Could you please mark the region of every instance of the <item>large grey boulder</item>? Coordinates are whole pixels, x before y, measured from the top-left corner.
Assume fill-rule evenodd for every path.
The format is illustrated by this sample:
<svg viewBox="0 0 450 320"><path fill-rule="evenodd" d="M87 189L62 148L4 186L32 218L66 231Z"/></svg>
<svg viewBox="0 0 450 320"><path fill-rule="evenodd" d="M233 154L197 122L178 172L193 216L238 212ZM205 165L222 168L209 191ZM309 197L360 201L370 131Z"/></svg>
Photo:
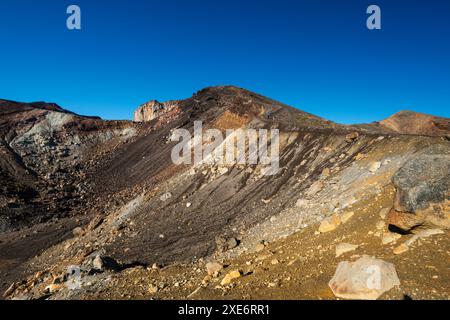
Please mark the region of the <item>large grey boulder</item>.
<svg viewBox="0 0 450 320"><path fill-rule="evenodd" d="M329 286L336 297L355 300L377 300L381 295L395 287L400 285L400 281L397 275L395 267L393 264L368 256L365 256L354 262L345 261L340 263L337 268L335 275L329 283Z"/></svg>
<svg viewBox="0 0 450 320"><path fill-rule="evenodd" d="M450 228L450 147L443 145L436 145L426 149L405 164L393 177L393 182L397 191L393 210L390 215L390 223L398 227L407 231L415 227L428 224L446 228Z"/></svg>

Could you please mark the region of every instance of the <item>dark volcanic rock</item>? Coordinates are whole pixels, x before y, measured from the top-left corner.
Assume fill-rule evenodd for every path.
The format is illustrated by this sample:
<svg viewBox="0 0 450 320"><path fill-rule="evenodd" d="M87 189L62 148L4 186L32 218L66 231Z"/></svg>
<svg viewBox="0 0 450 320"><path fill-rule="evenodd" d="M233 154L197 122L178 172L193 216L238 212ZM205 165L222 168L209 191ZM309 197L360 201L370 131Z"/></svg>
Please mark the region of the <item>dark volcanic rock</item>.
<svg viewBox="0 0 450 320"><path fill-rule="evenodd" d="M393 182L397 189L396 200L395 198L394 208L397 213L393 212L390 214L391 223L403 229L408 230L416 226L426 223L436 224L440 226L447 227L449 221L447 208L450 197L450 148L443 146L433 146L423 151L420 155L408 161L393 177Z"/></svg>

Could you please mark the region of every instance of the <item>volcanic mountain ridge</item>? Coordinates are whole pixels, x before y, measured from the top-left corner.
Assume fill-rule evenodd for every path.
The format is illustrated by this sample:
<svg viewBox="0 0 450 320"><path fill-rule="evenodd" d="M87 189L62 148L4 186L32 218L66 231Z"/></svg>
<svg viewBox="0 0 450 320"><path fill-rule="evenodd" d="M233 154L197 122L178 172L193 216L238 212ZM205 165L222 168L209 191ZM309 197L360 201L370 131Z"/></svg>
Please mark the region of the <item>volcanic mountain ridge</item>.
<svg viewBox="0 0 450 320"><path fill-rule="evenodd" d="M21 104L1 100L0 139L1 144L0 173L3 182L0 197L0 273L7 298L136 298L148 297L171 298L220 298L224 297L259 298L332 298L327 284L338 261L329 253L344 240L358 242L358 254L372 254L399 263L407 263L414 251L438 249L433 257L418 256L419 261L433 263L441 280L441 287L434 293L428 290L416 268L402 268L399 277L409 280L385 298L398 298L419 288L424 292L417 297L448 297L450 278L443 268L449 243L446 231L449 226L449 142L444 138L449 132L444 118L433 118L433 125L416 123L421 135L405 132L405 121L393 120L367 125L344 126L328 121L243 89L228 86L203 89L189 99L164 103L153 101L140 107L135 114L135 122L103 120L75 115L53 104ZM170 138L174 129L184 128L192 132L194 120L202 120L206 129L280 129L280 171L274 176L263 176L261 165L226 165L218 163L176 167L171 160L171 151L175 143ZM67 268L71 265L81 266L84 284L80 290L71 290L65 285ZM217 280L236 268L243 279L231 285L221 285ZM202 271L209 261L225 266L207 279ZM439 230L436 240L430 242L416 233L425 230ZM402 255L394 254L400 241L406 249ZM298 262L305 268L289 268ZM107 261L114 261L115 267L107 267ZM385 237L392 237L395 241L385 243Z"/></svg>

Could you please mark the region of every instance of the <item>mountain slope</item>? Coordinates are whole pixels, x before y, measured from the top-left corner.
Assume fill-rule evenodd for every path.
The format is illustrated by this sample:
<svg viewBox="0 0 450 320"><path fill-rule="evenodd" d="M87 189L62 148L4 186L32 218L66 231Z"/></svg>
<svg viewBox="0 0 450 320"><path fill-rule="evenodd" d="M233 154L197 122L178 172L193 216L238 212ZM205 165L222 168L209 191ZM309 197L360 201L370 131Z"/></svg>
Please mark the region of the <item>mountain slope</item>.
<svg viewBox="0 0 450 320"><path fill-rule="evenodd" d="M42 297L52 275L56 277L65 273L68 265L80 265L86 282L93 281L99 285L90 297L101 296L108 284L101 279L110 273L96 273L92 265L102 257L119 265L114 276L119 286L128 282L127 274L152 265L204 267L204 261L217 260L225 264L255 252L272 242L274 247L282 239L298 239L300 233L317 230L319 224L331 216L343 217L350 212L361 214L361 223L355 222L354 228L366 228L365 221L378 224L373 217L379 216L378 199L384 199L383 206L389 206L395 195L392 178L407 162L433 147L444 162L450 149L448 142L438 137L401 135L388 128L348 126L333 123L240 88L227 86L203 89L189 99L162 103L153 101L140 107L136 115L138 123L124 122L108 122L41 108L31 108L3 122L2 139L18 156L24 168L34 172L37 196L30 205L15 200L15 208L37 212L39 207L56 206L51 210L44 210L46 219L29 221L5 227L0 237L0 276L5 287L22 278L35 279L34 272L43 271L36 280L14 287L9 297L23 294L29 298ZM264 175L265 165L226 164L215 162L176 166L171 159L171 152L176 143L170 140L173 129L182 128L192 133L194 121L201 121L205 129L214 128L223 132L227 129L280 129L280 170L273 176ZM351 230L339 235L343 239L350 233L354 240L369 241L374 253L386 250L381 243L381 236L389 231L385 216L382 228L371 226L371 240ZM61 286L51 294L60 293L54 298L84 298L89 296L85 290L73 292ZM298 246L298 256L312 255L314 261L321 255ZM9 169L1 169L15 181L26 183L25 179ZM320 237L316 246L329 247L333 245L331 237ZM175 289L176 281L168 280L167 293ZM35 243L36 250L26 249L28 243ZM6 203L16 194L11 191L6 197ZM180 278L188 274L188 269L181 269ZM56 189L53 193L45 194L49 187ZM323 285L323 279L312 280Z"/></svg>

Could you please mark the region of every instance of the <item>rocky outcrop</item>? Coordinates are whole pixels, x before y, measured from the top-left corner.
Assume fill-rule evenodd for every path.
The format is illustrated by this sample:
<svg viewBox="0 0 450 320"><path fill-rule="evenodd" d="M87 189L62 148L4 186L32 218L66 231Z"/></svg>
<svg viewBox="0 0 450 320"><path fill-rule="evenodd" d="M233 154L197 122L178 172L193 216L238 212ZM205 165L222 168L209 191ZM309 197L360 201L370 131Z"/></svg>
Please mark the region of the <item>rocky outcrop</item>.
<svg viewBox="0 0 450 320"><path fill-rule="evenodd" d="M433 146L423 151L405 164L393 177L393 182L396 188L396 196L394 204L394 208L389 215L389 222L393 225L407 231L419 226L428 224L450 229L450 147L443 145Z"/></svg>
<svg viewBox="0 0 450 320"><path fill-rule="evenodd" d="M177 101L170 101L161 103L156 100L151 101L146 103L140 106L134 113L134 122L148 122L158 118L169 113L174 109L178 107Z"/></svg>

